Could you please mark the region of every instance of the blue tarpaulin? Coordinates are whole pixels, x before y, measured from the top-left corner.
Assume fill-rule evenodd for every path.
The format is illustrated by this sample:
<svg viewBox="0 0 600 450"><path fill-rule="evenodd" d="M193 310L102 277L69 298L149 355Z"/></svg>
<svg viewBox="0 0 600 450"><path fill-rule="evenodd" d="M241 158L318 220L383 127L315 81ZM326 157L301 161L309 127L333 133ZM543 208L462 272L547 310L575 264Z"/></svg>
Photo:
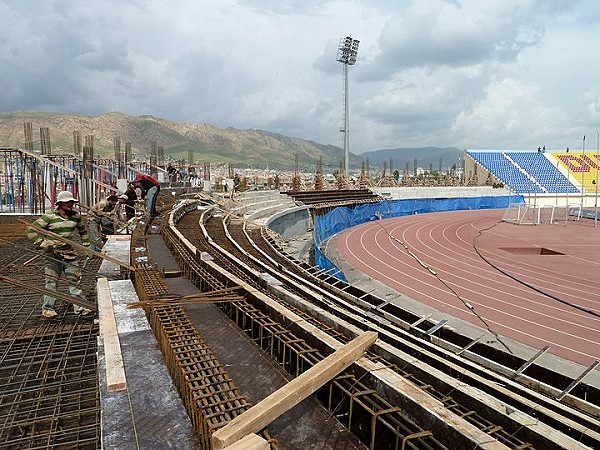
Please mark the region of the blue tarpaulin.
<svg viewBox="0 0 600 450"><path fill-rule="evenodd" d="M525 204L524 198L520 195L512 195L510 196L470 197L462 198L442 198L389 200L361 205L352 208L348 207L337 207L324 216L316 217L314 225L315 255L315 261L317 266L331 274L345 281L343 274L325 255L319 247L322 242L332 236L348 228L370 221L417 214L465 210L495 209L506 208L510 205L516 203Z"/></svg>

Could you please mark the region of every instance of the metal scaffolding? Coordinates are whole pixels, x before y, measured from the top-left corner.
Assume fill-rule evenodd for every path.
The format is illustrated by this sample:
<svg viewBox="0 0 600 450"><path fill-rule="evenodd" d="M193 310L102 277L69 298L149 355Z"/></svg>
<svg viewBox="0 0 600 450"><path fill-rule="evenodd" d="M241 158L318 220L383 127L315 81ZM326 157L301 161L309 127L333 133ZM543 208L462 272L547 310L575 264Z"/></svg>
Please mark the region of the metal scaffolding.
<svg viewBox="0 0 600 450"><path fill-rule="evenodd" d="M100 199L117 191L118 168L115 161L96 161L86 158L92 155L90 145L84 145L84 160L74 155L38 155L22 149L8 148L0 148L0 213L41 214L51 210L55 202L57 193L61 191L69 191L85 205L90 207ZM92 142L86 139L86 144Z"/></svg>

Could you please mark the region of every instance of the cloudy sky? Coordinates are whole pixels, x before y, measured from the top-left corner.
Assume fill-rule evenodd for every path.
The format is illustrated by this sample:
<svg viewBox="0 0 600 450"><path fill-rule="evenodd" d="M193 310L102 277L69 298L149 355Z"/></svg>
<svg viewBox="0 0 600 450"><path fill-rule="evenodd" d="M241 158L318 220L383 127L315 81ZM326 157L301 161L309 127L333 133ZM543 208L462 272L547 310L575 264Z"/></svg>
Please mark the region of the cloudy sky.
<svg viewBox="0 0 600 450"><path fill-rule="evenodd" d="M356 65L349 68L350 148L355 153L384 148L431 146L469 148L535 148L544 144L548 149L581 148L584 134L589 148L595 148L600 120L600 3L596 0L334 0L0 0L2 28L0 35L1 111L42 110L94 115L115 110L132 115L150 115L182 122L207 123L222 127L261 129L342 147L343 105L343 66L335 59L340 38L349 35L361 41Z"/></svg>

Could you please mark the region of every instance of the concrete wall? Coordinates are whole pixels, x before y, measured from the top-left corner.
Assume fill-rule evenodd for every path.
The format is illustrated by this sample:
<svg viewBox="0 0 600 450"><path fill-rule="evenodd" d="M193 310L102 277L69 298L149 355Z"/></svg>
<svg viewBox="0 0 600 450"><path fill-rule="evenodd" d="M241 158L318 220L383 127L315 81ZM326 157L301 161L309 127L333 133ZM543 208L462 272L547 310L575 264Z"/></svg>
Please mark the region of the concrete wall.
<svg viewBox="0 0 600 450"><path fill-rule="evenodd" d="M489 186L480 186L478 187L386 187L382 187L372 188L373 191L385 198L394 200L405 199L432 198L453 198L476 197L506 196L514 193L508 189L496 189Z"/></svg>
<svg viewBox="0 0 600 450"><path fill-rule="evenodd" d="M387 199L397 200L402 199L433 198L452 198L471 197L504 196L514 194L514 191L505 188L499 189L486 186L480 186L476 187L380 187L371 189L376 193ZM577 206L582 204L589 209L600 203L600 192L597 197L595 193L588 192L583 195L581 193L563 194L522 194L525 202L532 206Z"/></svg>
<svg viewBox="0 0 600 450"><path fill-rule="evenodd" d="M289 239L294 236L308 231L312 229L312 222L308 208L305 206L300 206L286 210L271 217L266 224L269 228L277 232L285 239Z"/></svg>
<svg viewBox="0 0 600 450"><path fill-rule="evenodd" d="M372 188L373 191L385 198L394 200L405 199L428 198L451 198L472 197L503 196L512 195L511 191L507 189L497 189L487 186L480 187L402 187ZM285 210L270 217L266 224L270 228L280 234L286 241L296 235L312 230L313 226L312 220L307 206L302 206ZM252 198L253 194L248 193L247 201Z"/></svg>
<svg viewBox="0 0 600 450"><path fill-rule="evenodd" d="M582 197L582 193L573 193L568 195L564 194L523 194L526 203L533 206L552 206L567 207L582 206L585 208L594 208L596 204L600 204L596 195L591 193L585 193Z"/></svg>

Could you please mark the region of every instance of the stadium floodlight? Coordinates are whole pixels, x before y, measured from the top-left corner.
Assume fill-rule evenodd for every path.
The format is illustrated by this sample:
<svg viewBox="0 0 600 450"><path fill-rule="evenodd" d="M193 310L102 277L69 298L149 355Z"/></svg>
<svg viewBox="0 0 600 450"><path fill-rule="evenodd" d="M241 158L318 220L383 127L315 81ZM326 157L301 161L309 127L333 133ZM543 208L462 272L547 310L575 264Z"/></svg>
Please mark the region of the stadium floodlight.
<svg viewBox="0 0 600 450"><path fill-rule="evenodd" d="M339 130L344 134L344 168L347 176L349 176L349 98L348 75L348 66L355 65L360 41L352 38L351 36L346 36L345 38L341 38L338 49L337 61L342 63L343 65L344 87L343 85L344 121L343 128Z"/></svg>
<svg viewBox="0 0 600 450"><path fill-rule="evenodd" d="M580 218L583 213L584 207L584 194L586 189L585 184L585 168L587 165L585 162L585 140L586 136L585 135L583 136L582 153L581 169L582 179L581 200L581 207Z"/></svg>
<svg viewBox="0 0 600 450"><path fill-rule="evenodd" d="M596 167L596 178L594 184L595 184L596 192L596 198L594 202L594 227L598 226L598 167ZM600 130L599 128L596 132L597 141L596 142L597 147L596 154L596 161L598 161L598 158L600 154Z"/></svg>

